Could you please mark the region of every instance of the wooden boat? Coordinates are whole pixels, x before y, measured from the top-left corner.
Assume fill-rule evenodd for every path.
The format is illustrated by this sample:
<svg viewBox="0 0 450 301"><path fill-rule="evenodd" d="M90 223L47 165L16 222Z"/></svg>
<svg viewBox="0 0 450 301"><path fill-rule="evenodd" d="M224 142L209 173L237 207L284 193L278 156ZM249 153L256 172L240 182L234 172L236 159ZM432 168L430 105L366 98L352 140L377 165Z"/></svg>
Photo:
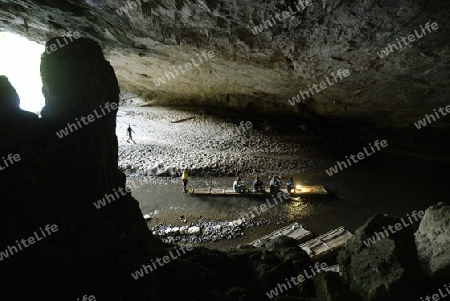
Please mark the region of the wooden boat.
<svg viewBox="0 0 450 301"><path fill-rule="evenodd" d="M313 185L303 186L297 185L296 188L291 190L290 195L294 197L315 196L323 195L327 195L328 191L321 185ZM282 191L287 192L285 189L281 189Z"/></svg>
<svg viewBox="0 0 450 301"><path fill-rule="evenodd" d="M202 196L206 195L211 196L235 196L258 197L268 197L272 195L269 189L267 189L263 192L254 192L250 191L243 193L234 192L234 190L230 188L200 188L188 189L188 194L192 196ZM291 190L290 195L292 197L297 197L314 196L327 195L328 193L322 185L318 185L302 186L297 185L295 189ZM281 192L287 193L287 189L280 189Z"/></svg>
<svg viewBox="0 0 450 301"><path fill-rule="evenodd" d="M278 237L283 235L288 236L297 240L301 242L305 241L312 237L312 235L311 231L304 229L303 226L296 222L292 224L277 230L271 233L249 243L249 245L254 245L252 246L258 247L262 245L264 243L272 239L274 239Z"/></svg>
<svg viewBox="0 0 450 301"><path fill-rule="evenodd" d="M316 261L320 260L336 255L340 250L347 242L347 241L354 236L342 226L306 242L299 245L299 247L306 251L310 257L312 261Z"/></svg>

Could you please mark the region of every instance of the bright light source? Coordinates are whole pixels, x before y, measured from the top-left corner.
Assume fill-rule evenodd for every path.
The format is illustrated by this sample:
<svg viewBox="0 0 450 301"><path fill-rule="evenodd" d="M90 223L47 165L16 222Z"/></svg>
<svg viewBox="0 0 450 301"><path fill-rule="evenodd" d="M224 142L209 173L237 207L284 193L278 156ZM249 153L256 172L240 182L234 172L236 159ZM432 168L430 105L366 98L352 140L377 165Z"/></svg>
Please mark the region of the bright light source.
<svg viewBox="0 0 450 301"><path fill-rule="evenodd" d="M44 98L41 91L42 85L40 74L40 56L45 50L44 46L13 34L0 32L0 75L6 75L14 87L19 95L20 99L20 107L25 110L35 113L40 112L45 103Z"/></svg>
<svg viewBox="0 0 450 301"><path fill-rule="evenodd" d="M296 189L301 189L302 186L300 185L296 185Z"/></svg>

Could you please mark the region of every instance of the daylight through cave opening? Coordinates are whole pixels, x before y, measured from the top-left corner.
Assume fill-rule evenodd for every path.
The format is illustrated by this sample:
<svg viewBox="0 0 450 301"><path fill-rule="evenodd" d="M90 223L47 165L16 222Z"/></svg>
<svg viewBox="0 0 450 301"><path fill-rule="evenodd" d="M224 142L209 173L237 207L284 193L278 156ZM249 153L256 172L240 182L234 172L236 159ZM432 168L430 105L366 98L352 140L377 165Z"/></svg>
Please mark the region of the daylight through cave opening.
<svg viewBox="0 0 450 301"><path fill-rule="evenodd" d="M20 107L24 110L39 114L45 103L44 98L41 91L42 87L42 83L40 75L40 56L45 50L44 46L15 34L4 32L0 32L0 75L5 75L15 88L20 98Z"/></svg>

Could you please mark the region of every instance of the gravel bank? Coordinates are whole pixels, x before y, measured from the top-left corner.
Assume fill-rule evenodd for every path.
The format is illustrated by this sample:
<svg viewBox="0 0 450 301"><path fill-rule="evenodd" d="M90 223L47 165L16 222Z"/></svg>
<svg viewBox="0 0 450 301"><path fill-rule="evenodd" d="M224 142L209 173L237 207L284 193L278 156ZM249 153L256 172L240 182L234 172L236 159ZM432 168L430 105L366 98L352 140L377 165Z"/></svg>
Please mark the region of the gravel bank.
<svg viewBox="0 0 450 301"><path fill-rule="evenodd" d="M226 119L202 113L197 110L181 110L172 108L156 107L120 107L117 118L117 132L119 147L119 168L129 177L156 176L179 176L181 168L188 167L191 175L202 176L233 176L239 174L246 174L255 173L268 175L274 173L284 173L301 172L315 168L322 164L323 152L314 147L318 141L298 128L292 128L290 134L281 135L273 130L277 125L251 123L253 128L238 127L241 121L251 121L251 115L244 120L235 118ZM127 143L126 130L129 123L136 134L132 136L136 143Z"/></svg>

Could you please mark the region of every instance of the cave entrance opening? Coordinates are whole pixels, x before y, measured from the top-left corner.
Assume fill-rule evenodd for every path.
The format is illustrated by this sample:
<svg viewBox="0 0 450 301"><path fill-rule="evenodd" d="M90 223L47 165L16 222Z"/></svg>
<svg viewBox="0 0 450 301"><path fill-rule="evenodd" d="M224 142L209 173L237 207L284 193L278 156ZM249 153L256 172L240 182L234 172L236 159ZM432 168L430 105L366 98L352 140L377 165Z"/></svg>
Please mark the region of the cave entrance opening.
<svg viewBox="0 0 450 301"><path fill-rule="evenodd" d="M24 110L39 114L45 103L42 93L42 83L40 73L40 59L41 55L45 50L44 46L17 35L7 32L0 32L0 75L6 75L14 87L19 95L20 99L20 107Z"/></svg>

